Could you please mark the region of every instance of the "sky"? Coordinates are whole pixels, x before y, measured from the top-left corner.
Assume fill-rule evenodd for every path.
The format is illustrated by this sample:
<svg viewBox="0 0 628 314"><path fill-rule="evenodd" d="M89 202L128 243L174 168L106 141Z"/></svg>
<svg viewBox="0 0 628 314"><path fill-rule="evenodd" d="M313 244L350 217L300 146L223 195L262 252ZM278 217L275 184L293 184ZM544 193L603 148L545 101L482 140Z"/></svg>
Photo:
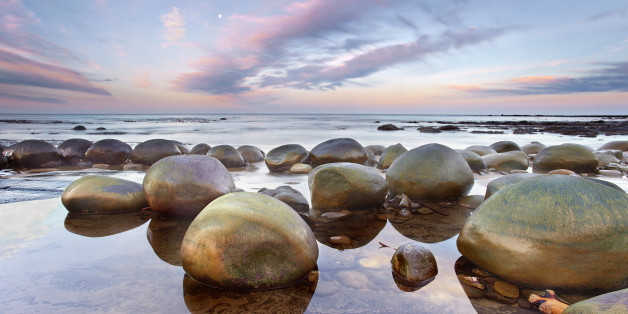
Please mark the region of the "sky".
<svg viewBox="0 0 628 314"><path fill-rule="evenodd" d="M169 114L256 113L505 114L628 114L628 4L625 0L483 1L306 0L302 1L150 0L0 0L0 113L165 113Z"/></svg>

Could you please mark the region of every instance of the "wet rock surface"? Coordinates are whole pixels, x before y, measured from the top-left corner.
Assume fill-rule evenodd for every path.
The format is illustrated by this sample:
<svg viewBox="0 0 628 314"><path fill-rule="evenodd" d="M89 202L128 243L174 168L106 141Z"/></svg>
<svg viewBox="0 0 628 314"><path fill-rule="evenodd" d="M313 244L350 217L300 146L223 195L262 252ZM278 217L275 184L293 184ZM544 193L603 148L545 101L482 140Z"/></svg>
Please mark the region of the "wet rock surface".
<svg viewBox="0 0 628 314"><path fill-rule="evenodd" d="M287 204L296 211L301 212L309 212L309 204L307 200L300 192L293 188L289 186L280 186L274 189L270 189L262 188L258 192L275 198Z"/></svg>
<svg viewBox="0 0 628 314"><path fill-rule="evenodd" d="M61 201L68 211L73 213L96 214L119 213L133 211L137 211L147 207L147 204L142 185L131 181L105 176L88 175L81 178L71 183L64 191L61 197Z"/></svg>
<svg viewBox="0 0 628 314"><path fill-rule="evenodd" d="M211 156L219 160L225 167L229 168L233 168L246 167L247 164L242 157L237 149L229 145L219 145L213 147L208 151L207 155Z"/></svg>
<svg viewBox="0 0 628 314"><path fill-rule="evenodd" d="M63 156L64 160L71 163L75 163L84 159L86 151L93 145L93 142L88 140L77 138L72 138L64 141L57 147L59 151Z"/></svg>
<svg viewBox="0 0 628 314"><path fill-rule="evenodd" d="M329 163L344 162L354 163L364 165L368 160L368 155L365 148L359 143L353 139L347 138L338 138L325 141L315 146L309 153L313 166L318 166Z"/></svg>
<svg viewBox="0 0 628 314"><path fill-rule="evenodd" d="M404 153L408 151L402 144L398 143L399 144L392 145L386 148L381 155L379 160L376 165L378 169L388 169L393 162L400 156Z"/></svg>
<svg viewBox="0 0 628 314"><path fill-rule="evenodd" d="M132 151L130 157L131 162L137 164L141 164L149 166L166 157L176 155L181 155L182 153L177 145L173 141L162 139L152 139L138 144Z"/></svg>
<svg viewBox="0 0 628 314"><path fill-rule="evenodd" d="M11 156L14 163L21 168L40 168L60 166L60 162L62 155L55 146L45 141L39 140L25 140L13 146Z"/></svg>
<svg viewBox="0 0 628 314"><path fill-rule="evenodd" d="M293 165L297 163L301 163L302 159L308 156L308 151L302 146L298 144L285 144L287 145L282 145L271 150L267 152L265 159L265 163L268 168L270 172L281 172L288 171Z"/></svg>
<svg viewBox="0 0 628 314"><path fill-rule="evenodd" d="M591 151L590 148L577 144L563 144L561 145L549 146L540 151L535 157L533 165L535 171L549 171L557 169L568 169L577 172L594 172L597 168L599 161Z"/></svg>
<svg viewBox="0 0 628 314"><path fill-rule="evenodd" d="M86 151L85 158L92 163L97 164L120 165L130 158L132 150L131 146L121 141L114 139L105 139L96 142Z"/></svg>
<svg viewBox="0 0 628 314"><path fill-rule="evenodd" d="M259 162L264 161L265 157L265 155L263 151L256 147L251 145L242 145L237 148L238 151L242 157L245 162Z"/></svg>

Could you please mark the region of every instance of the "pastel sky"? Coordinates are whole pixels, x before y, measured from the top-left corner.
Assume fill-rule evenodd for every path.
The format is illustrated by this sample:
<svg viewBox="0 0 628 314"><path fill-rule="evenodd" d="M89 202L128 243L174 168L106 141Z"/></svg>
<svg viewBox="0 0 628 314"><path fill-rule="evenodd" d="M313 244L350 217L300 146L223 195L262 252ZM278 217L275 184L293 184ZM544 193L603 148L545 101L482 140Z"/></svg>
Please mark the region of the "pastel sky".
<svg viewBox="0 0 628 314"><path fill-rule="evenodd" d="M151 0L0 0L0 113L345 113L548 114L628 114L628 4L625 0L479 1L307 0L303 1Z"/></svg>

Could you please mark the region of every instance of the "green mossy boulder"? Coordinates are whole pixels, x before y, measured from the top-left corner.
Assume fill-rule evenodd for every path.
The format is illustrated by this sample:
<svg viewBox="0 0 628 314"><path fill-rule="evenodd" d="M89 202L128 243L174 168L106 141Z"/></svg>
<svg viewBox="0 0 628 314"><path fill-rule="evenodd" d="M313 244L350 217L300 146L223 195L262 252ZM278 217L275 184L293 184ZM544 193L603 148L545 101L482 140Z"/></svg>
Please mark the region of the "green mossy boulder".
<svg viewBox="0 0 628 314"><path fill-rule="evenodd" d="M404 153L408 151L402 144L398 143L399 144L392 145L385 149L380 158L377 164L377 169L388 169L393 162L400 156Z"/></svg>
<svg viewBox="0 0 628 314"><path fill-rule="evenodd" d="M132 151L130 157L131 162L135 164L142 164L146 166L150 166L161 159L169 156L182 154L178 146L173 141L162 139L151 139L137 145Z"/></svg>
<svg viewBox="0 0 628 314"><path fill-rule="evenodd" d="M61 197L61 201L68 211L72 213L101 214L120 213L140 210L148 206L143 189L141 184L126 180L107 176L93 175L88 175L80 178L71 183L63 192Z"/></svg>
<svg viewBox="0 0 628 314"><path fill-rule="evenodd" d="M336 163L326 164L315 168L309 173L308 182L311 194L312 207L318 209L360 209L377 206L383 204L387 192L386 181L377 170L369 167L353 163L344 162L346 163Z"/></svg>
<svg viewBox="0 0 628 314"><path fill-rule="evenodd" d="M592 313L601 314L623 314L628 313L628 288L604 294L585 300L573 304L563 311L563 314L588 314Z"/></svg>
<svg viewBox="0 0 628 314"><path fill-rule="evenodd" d="M298 144L285 144L287 145L282 145L271 150L267 153L265 158L265 162L270 172L282 172L289 171L292 166L297 163L300 163L302 159L308 156L308 151L302 146Z"/></svg>
<svg viewBox="0 0 628 314"><path fill-rule="evenodd" d="M486 163L482 160L481 156L474 152L466 150L455 150L465 159L472 171L474 171L478 173L486 170L488 168L487 167Z"/></svg>
<svg viewBox="0 0 628 314"><path fill-rule="evenodd" d="M193 218L208 204L215 199L225 194L232 192L235 187L232 176L223 164L215 158L207 155L179 155L164 158L152 165L146 173L143 182L143 187L148 203L152 210L162 217L169 218Z"/></svg>
<svg viewBox="0 0 628 314"><path fill-rule="evenodd" d="M244 192L237 192L220 197L207 206L194 220L185 234L181 248L182 266L186 273L196 280L211 286L231 290L263 290L284 287L300 281L315 267L318 256L318 246L312 230L294 210L284 203L272 197L258 193Z"/></svg>
<svg viewBox="0 0 628 314"><path fill-rule="evenodd" d="M225 167L230 168L237 168L244 167L248 166L240 154L237 149L229 145L220 145L212 147L208 152L207 155L214 157L220 161Z"/></svg>
<svg viewBox="0 0 628 314"><path fill-rule="evenodd" d="M386 179L390 193L394 195L405 194L412 199L418 201L439 201L460 199L468 194L474 183L473 174L466 160L458 153L449 147L438 144L427 144L411 150L405 153L395 160L386 173Z"/></svg>
<svg viewBox="0 0 628 314"><path fill-rule="evenodd" d="M490 145L489 146L489 147L494 149L497 153L500 153L512 151L522 151L519 145L511 141L499 141Z"/></svg>
<svg viewBox="0 0 628 314"><path fill-rule="evenodd" d="M458 250L473 263L504 279L518 284L541 289L605 290L622 288L628 281L628 269L626 264L628 254L628 195L606 186L580 177L560 175L548 175L530 178L503 188L480 205L466 222L461 231L457 242Z"/></svg>
<svg viewBox="0 0 628 314"><path fill-rule="evenodd" d="M206 155L209 151L211 148L211 146L207 144L203 143L200 143L196 145L191 149L190 154L197 155Z"/></svg>
<svg viewBox="0 0 628 314"><path fill-rule="evenodd" d="M381 145L368 145L364 147L366 148L366 149L371 151L375 156L381 156L381 155L384 151L386 148L385 146Z"/></svg>
<svg viewBox="0 0 628 314"><path fill-rule="evenodd" d="M558 169L568 169L577 172L595 172L598 166L599 162L598 160L588 147L577 144L563 144L561 145L549 146L539 152L536 156L533 163L534 171L537 172L546 172Z"/></svg>
<svg viewBox="0 0 628 314"><path fill-rule="evenodd" d="M496 193L500 189L515 183L534 177L541 175L542 174L526 173L517 173L515 174L509 174L495 179L488 183L486 192L485 199L487 199L492 195Z"/></svg>
<svg viewBox="0 0 628 314"><path fill-rule="evenodd" d="M496 171L500 171L509 172L513 170L527 170L529 166L529 162L528 157L524 152L516 150L517 151L510 151L502 153L491 154L482 156L482 160L486 163L487 167L495 169Z"/></svg>
<svg viewBox="0 0 628 314"><path fill-rule="evenodd" d="M479 145L473 145L466 148L465 149L465 150L474 152L480 156L488 155L489 154L494 154L498 152L493 149L493 148L487 146Z"/></svg>
<svg viewBox="0 0 628 314"><path fill-rule="evenodd" d="M328 140L319 144L312 149L309 154L313 166L318 166L329 163L344 162L349 162L363 165L367 163L368 159L368 155L365 148L359 143L356 140L348 138L337 138Z"/></svg>

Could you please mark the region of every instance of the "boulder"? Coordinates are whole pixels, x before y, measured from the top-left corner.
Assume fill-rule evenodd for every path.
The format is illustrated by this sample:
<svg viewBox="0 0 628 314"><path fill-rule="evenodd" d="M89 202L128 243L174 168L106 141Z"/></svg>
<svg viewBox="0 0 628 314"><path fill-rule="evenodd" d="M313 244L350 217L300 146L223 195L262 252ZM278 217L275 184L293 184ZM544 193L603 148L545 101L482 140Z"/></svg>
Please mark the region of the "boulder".
<svg viewBox="0 0 628 314"><path fill-rule="evenodd" d="M628 254L628 195L611 188L580 177L556 175L548 175L530 178L501 189L479 206L466 222L461 231L457 241L458 250L469 260L499 277L514 283L535 288L570 289L574 290L617 289L626 284L628 277L628 270L625 266Z"/></svg>
<svg viewBox="0 0 628 314"><path fill-rule="evenodd" d="M95 175L88 175L80 178L71 183L62 193L61 200L63 204L69 212L73 213L96 214L108 214L134 211L138 211L148 206L141 184L126 180L107 176Z"/></svg>
<svg viewBox="0 0 628 314"><path fill-rule="evenodd" d="M0 155L0 169L4 169L8 167L8 160L4 155Z"/></svg>
<svg viewBox="0 0 628 314"><path fill-rule="evenodd" d="M198 143L200 144L195 145L190 152L190 154L197 155L206 155L209 151L211 148L208 144L202 143Z"/></svg>
<svg viewBox="0 0 628 314"><path fill-rule="evenodd" d="M386 124L378 126L377 130L389 131L404 130L404 128L397 127L396 125L390 124Z"/></svg>
<svg viewBox="0 0 628 314"><path fill-rule="evenodd" d="M215 199L232 191L235 187L232 176L223 164L215 158L207 155L179 155L164 158L152 165L146 173L143 182L143 188L149 205L154 212L165 218L193 218L208 204Z"/></svg>
<svg viewBox="0 0 628 314"><path fill-rule="evenodd" d="M603 168L608 166L613 163L618 164L622 161L615 156L617 156L616 152L621 152L619 151L613 151L605 150L603 151L596 151L593 153L595 157L598 161L598 166Z"/></svg>
<svg viewBox="0 0 628 314"><path fill-rule="evenodd" d="M471 169L471 170L479 173L487 169L487 165L481 157L481 156L476 153L472 151L464 150L456 150L466 161Z"/></svg>
<svg viewBox="0 0 628 314"><path fill-rule="evenodd" d="M491 154L482 156L482 160L486 163L487 167L495 169L496 171L500 171L509 172L513 170L527 170L529 165L528 156L524 152L520 151L510 151L508 152Z"/></svg>
<svg viewBox="0 0 628 314"><path fill-rule="evenodd" d="M591 313L604 314L611 314L628 313L628 289L624 289L607 293L592 298L577 302L566 308L563 314L587 314Z"/></svg>
<svg viewBox="0 0 628 314"><path fill-rule="evenodd" d="M244 145L237 148L237 149L240 154L245 162L259 162L264 161L265 157L265 155L263 151L258 148L254 146L248 145Z"/></svg>
<svg viewBox="0 0 628 314"><path fill-rule="evenodd" d="M13 148L12 154L11 154L13 162L20 168L32 168L53 167L60 166L62 155L55 146L47 142L40 140L24 140L24 141L17 143Z"/></svg>
<svg viewBox="0 0 628 314"><path fill-rule="evenodd" d="M307 200L300 192L293 188L289 186L280 186L275 189L262 188L258 192L275 198L287 204L296 211L301 212L309 212L309 204Z"/></svg>
<svg viewBox="0 0 628 314"><path fill-rule="evenodd" d="M365 148L359 143L353 139L347 138L337 138L328 140L317 145L309 153L313 166L318 166L329 163L340 162L349 162L364 165L368 160L368 156Z"/></svg>
<svg viewBox="0 0 628 314"><path fill-rule="evenodd" d="M428 249L424 247L418 242L407 242L396 249L391 260L392 267L392 271L406 280L416 283L422 283L432 279L438 274L437 264L433 253Z"/></svg>
<svg viewBox="0 0 628 314"><path fill-rule="evenodd" d="M309 174L309 173L313 168L311 165L299 163L297 163L293 165L292 166L289 170L290 173L293 174Z"/></svg>
<svg viewBox="0 0 628 314"><path fill-rule="evenodd" d="M386 173L386 179L390 193L394 195L405 194L412 199L418 201L438 201L459 199L467 195L473 186L474 180L470 167L461 155L449 147L438 144L427 144L411 150L405 153L394 161Z"/></svg>
<svg viewBox="0 0 628 314"><path fill-rule="evenodd" d="M169 140L172 142L178 147L180 152L185 155L188 154L190 154L190 150L186 147L186 145L181 142L173 140Z"/></svg>
<svg viewBox="0 0 628 314"><path fill-rule="evenodd" d="M498 153L492 148L487 146L477 145L466 147L465 150L474 152L480 156L488 155L489 154L493 154Z"/></svg>
<svg viewBox="0 0 628 314"><path fill-rule="evenodd" d="M114 139L105 139L96 142L86 151L85 156L86 159L94 164L120 165L130 158L132 150L131 146L121 141Z"/></svg>
<svg viewBox="0 0 628 314"><path fill-rule="evenodd" d="M550 146L540 151L536 156L533 163L534 171L545 172L557 169L568 169L577 172L593 172L596 170L599 163L596 157L589 149L590 148L577 144L561 144L563 145Z"/></svg>
<svg viewBox="0 0 628 314"><path fill-rule="evenodd" d="M518 144L515 143L511 141L499 141L490 145L489 146L489 147L494 149L497 153L500 153L512 151L522 151Z"/></svg>
<svg viewBox="0 0 628 314"><path fill-rule="evenodd" d="M600 150L615 150L628 151L628 141L613 141L606 143L597 149Z"/></svg>
<svg viewBox="0 0 628 314"><path fill-rule="evenodd" d="M86 151L93 145L93 142L85 139L77 138L73 138L64 141L57 147L59 151L63 156L66 161L77 162L83 160L85 156Z"/></svg>
<svg viewBox="0 0 628 314"><path fill-rule="evenodd" d="M534 154L536 154L546 147L547 146L543 144L538 142L531 142L531 143L523 145L521 148L527 155Z"/></svg>
<svg viewBox="0 0 628 314"><path fill-rule="evenodd" d="M216 158L228 168L233 168L246 167L247 163L243 159L238 150L233 147L229 145L219 145L211 148L207 154L208 155Z"/></svg>
<svg viewBox="0 0 628 314"><path fill-rule="evenodd" d="M585 179L601 184L605 185L623 193L627 193L626 192L624 189L617 185L611 182L605 180L594 178L585 178Z"/></svg>
<svg viewBox="0 0 628 314"><path fill-rule="evenodd" d="M367 161L365 164L365 165L373 167L374 166L377 164L378 160L377 156L371 151L367 149L363 150L366 152L367 156Z"/></svg>
<svg viewBox="0 0 628 314"><path fill-rule="evenodd" d="M179 148L173 141L162 139L151 139L137 145L132 151L130 158L131 162L135 164L141 164L149 166L163 158L170 156L182 154Z"/></svg>
<svg viewBox="0 0 628 314"><path fill-rule="evenodd" d="M332 163L316 167L309 175L308 180L311 196L312 207L319 209L362 209L380 205L384 203L385 197L387 191L385 179L380 174L377 170L366 166L346 162L344 163Z"/></svg>
<svg viewBox="0 0 628 314"><path fill-rule="evenodd" d="M258 193L238 192L220 197L207 206L194 220L185 234L181 250L182 266L186 273L196 280L214 287L232 290L263 290L284 287L300 281L315 267L318 256L318 246L312 230L295 211L284 203L272 197Z"/></svg>
<svg viewBox="0 0 628 314"><path fill-rule="evenodd" d="M399 143L394 145L389 146L382 154L377 164L377 169L388 169L393 162L400 156L404 153L408 151L402 144Z"/></svg>
<svg viewBox="0 0 628 314"><path fill-rule="evenodd" d="M381 145L369 145L364 147L367 148L365 149L372 151L374 155L379 156L383 153L386 148L385 146Z"/></svg>
<svg viewBox="0 0 628 314"><path fill-rule="evenodd" d="M495 179L488 183L486 192L485 199L487 199L501 189L512 184L534 177L538 176L541 174L527 173L517 173L515 174L509 174Z"/></svg>
<svg viewBox="0 0 628 314"><path fill-rule="evenodd" d="M271 150L267 153L265 158L265 162L270 172L281 172L288 171L295 163L300 163L302 159L308 156L308 152L303 146L296 144L287 144L275 148Z"/></svg>

